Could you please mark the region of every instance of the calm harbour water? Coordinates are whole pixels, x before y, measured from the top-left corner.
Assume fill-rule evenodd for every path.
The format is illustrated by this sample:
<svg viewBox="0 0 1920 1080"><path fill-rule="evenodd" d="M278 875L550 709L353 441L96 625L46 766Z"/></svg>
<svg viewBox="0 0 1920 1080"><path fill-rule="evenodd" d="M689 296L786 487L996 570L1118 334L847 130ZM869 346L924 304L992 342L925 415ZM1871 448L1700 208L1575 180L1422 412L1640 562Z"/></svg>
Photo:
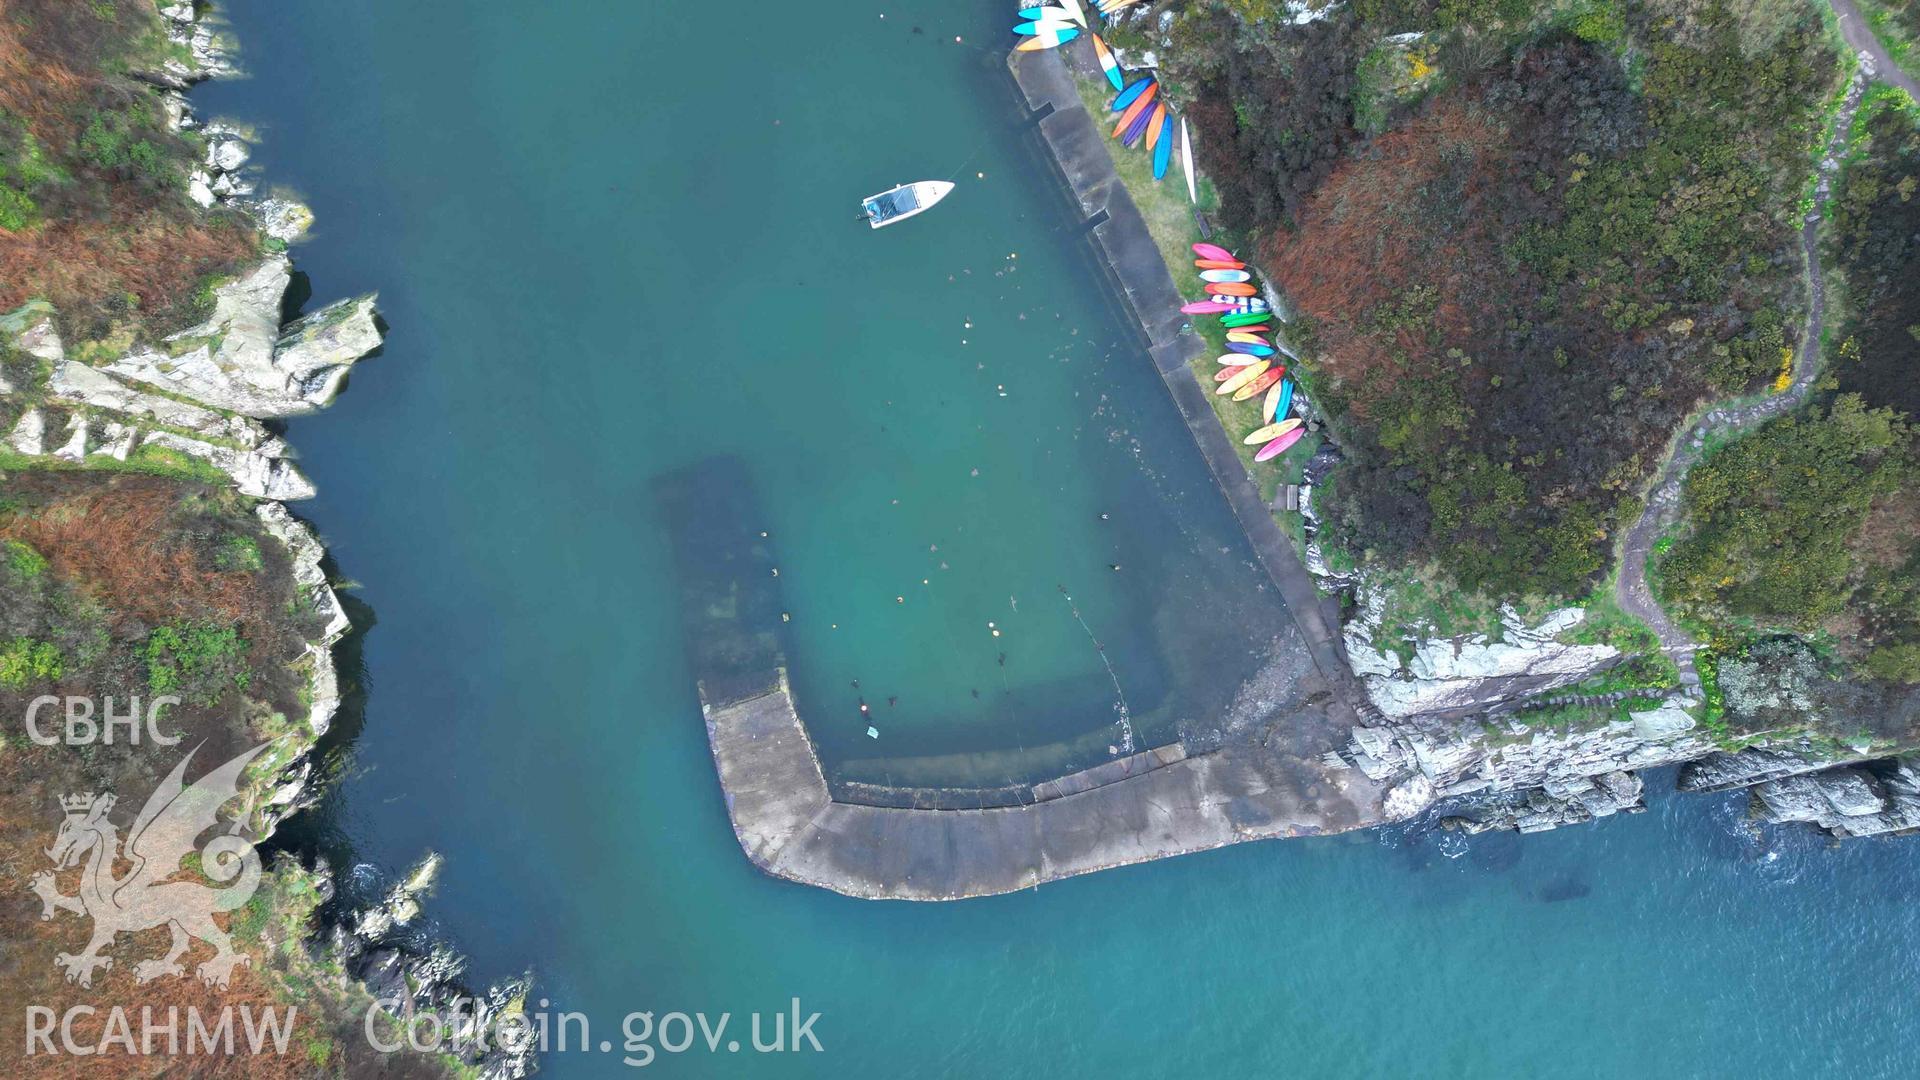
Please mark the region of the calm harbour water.
<svg viewBox="0 0 1920 1080"><path fill-rule="evenodd" d="M957 905L866 904L761 878L729 832L698 715L653 479L722 453L745 460L781 564L798 692L831 761L855 774L966 749L1013 750L1036 767L1081 761L1117 738L1100 639L1151 740L1249 664L1277 600L1236 611L1227 635L1207 615L1259 592L1260 579L1159 383L1067 230L1071 220L1020 136L1001 62L1006 20L1001 4L885 4L836 18L805 4L736 13L723 33L659 6L571 0L550 6L234 0L229 10L255 78L197 90L203 112L257 123L266 176L310 200L321 224L296 255L322 299L377 288L393 333L335 408L290 429L323 496L304 507L379 620L363 640L366 729L332 818L366 861L395 870L433 846L450 858L431 911L484 978L536 968L544 993L615 1041L625 1012L817 1010L825 1054L667 1056L648 1071L690 1076L1265 1075L1898 1076L1915 1033L1917 849L1905 841L1826 847L1798 834L1742 835L1739 798L1657 797L1653 813L1542 837L1455 842L1392 833L1244 846ZM959 174L962 187L933 214L874 235L852 220L857 197L898 181ZM616 1055L564 1054L543 1063L549 1076L624 1075ZM863 694L883 738L866 740L855 708Z"/></svg>

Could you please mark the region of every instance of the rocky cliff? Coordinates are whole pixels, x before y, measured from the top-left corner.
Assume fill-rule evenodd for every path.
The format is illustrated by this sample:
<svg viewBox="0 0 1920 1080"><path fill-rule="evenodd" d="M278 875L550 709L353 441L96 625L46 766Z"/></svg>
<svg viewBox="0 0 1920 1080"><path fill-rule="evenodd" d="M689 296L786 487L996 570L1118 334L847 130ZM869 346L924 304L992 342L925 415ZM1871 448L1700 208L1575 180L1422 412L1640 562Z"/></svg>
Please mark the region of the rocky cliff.
<svg viewBox="0 0 1920 1080"><path fill-rule="evenodd" d="M260 196L246 131L234 124L200 122L184 93L196 82L237 71L223 35L209 20L206 5L181 2L158 5L172 49L158 69L135 74L152 87L169 128L196 134L207 151L181 195L204 208L221 205L250 218L261 243L257 261L207 288L196 324L157 340L63 342L59 311L38 299L0 317L0 379L0 420L6 468L129 470L224 483L251 500L262 544L278 543L289 567L295 597L281 616L302 626L303 647L287 666L304 684L296 698L306 714L267 757L272 773L247 819L254 842L267 840L286 816L321 797L315 749L342 705L334 648L352 625L329 579L319 538L285 504L316 494L271 423L328 406L356 363L381 347L383 333L372 294L341 300L289 321L283 316L294 264L285 251L312 219L305 207L286 199ZM317 960L296 977L343 972L356 997L388 998L410 1008L435 1009L457 999L480 1004L483 1018L521 999L527 986L523 978L474 994L463 985L463 960L419 929L422 899L430 889L439 857L431 856L413 875L383 891L369 868L357 868L341 897L325 864L305 870L283 857L264 889L320 896L325 925L313 925L309 906L290 922ZM531 1053L495 1047L460 1057L461 1074L505 1080L531 1072Z"/></svg>

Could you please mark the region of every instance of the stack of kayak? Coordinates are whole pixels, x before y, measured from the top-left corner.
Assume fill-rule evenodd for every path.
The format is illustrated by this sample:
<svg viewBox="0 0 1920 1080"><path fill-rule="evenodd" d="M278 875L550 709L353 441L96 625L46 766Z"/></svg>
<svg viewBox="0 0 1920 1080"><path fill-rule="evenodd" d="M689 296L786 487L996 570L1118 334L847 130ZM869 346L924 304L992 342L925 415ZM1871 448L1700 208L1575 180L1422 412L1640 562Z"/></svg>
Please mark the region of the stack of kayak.
<svg viewBox="0 0 1920 1080"><path fill-rule="evenodd" d="M1104 75L1118 93L1109 110L1120 115L1111 135L1129 148L1143 144L1152 155L1152 173L1156 182L1164 178L1172 158L1177 124L1181 157L1190 201L1198 203L1189 127L1184 118L1174 117L1165 98L1157 100L1158 82L1152 75L1127 85L1114 51L1098 33L1091 30L1079 0L1060 0L1060 6L1039 6L1022 9L1015 33L1028 39L1017 46L1022 52L1057 47L1087 31ZM1097 11L1106 19L1140 0L1097 0Z"/></svg>
<svg viewBox="0 0 1920 1080"><path fill-rule="evenodd" d="M1217 396L1231 394L1234 401L1260 401L1259 427L1243 440L1246 445L1260 445L1254 460L1267 461L1286 451L1304 436L1303 420L1289 417L1294 391L1293 380L1286 377L1287 367L1276 360L1278 353L1267 337L1274 319L1244 263L1225 249L1205 242L1191 245L1198 258L1194 262L1209 297L1184 305L1182 312L1191 315L1219 315L1226 330L1227 353L1217 358L1220 369L1215 375Z"/></svg>
<svg viewBox="0 0 1920 1080"><path fill-rule="evenodd" d="M1015 47L1020 51L1031 51L1057 47L1076 38L1087 25L1085 14L1079 0L1059 0L1058 5L1029 7L1018 11L1022 21L1014 27L1014 32L1027 39Z"/></svg>
<svg viewBox="0 0 1920 1080"><path fill-rule="evenodd" d="M1109 108L1120 116L1111 133L1129 148L1141 143L1151 148L1153 177L1157 181L1164 177L1171 159L1176 122L1181 133L1182 155L1192 189L1191 149L1185 121L1172 116L1165 101L1156 99L1159 82L1149 75L1122 88ZM1104 44L1096 35L1094 39L1097 53Z"/></svg>

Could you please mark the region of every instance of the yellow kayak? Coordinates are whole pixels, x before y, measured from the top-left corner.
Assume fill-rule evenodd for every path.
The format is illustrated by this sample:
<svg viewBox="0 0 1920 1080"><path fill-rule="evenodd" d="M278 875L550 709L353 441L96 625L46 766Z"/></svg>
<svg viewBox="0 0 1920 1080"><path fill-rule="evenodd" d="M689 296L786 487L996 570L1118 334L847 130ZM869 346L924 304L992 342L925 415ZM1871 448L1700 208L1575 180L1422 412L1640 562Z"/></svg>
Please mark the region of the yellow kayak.
<svg viewBox="0 0 1920 1080"><path fill-rule="evenodd" d="M1271 364L1266 360L1260 360L1252 364L1242 367L1235 375L1221 383L1215 392L1218 396L1235 392L1264 373Z"/></svg>
<svg viewBox="0 0 1920 1080"><path fill-rule="evenodd" d="M1265 426L1251 433L1242 440L1244 445L1258 445L1273 440L1300 426L1304 422L1299 418L1292 418L1287 420Z"/></svg>

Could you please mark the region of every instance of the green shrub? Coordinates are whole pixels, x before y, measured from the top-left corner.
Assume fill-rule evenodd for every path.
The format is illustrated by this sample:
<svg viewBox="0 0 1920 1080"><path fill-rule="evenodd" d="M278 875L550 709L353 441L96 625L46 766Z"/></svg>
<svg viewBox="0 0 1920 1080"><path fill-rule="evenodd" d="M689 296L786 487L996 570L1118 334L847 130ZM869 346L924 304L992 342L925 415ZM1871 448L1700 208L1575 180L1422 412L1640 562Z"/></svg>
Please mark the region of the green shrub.
<svg viewBox="0 0 1920 1080"><path fill-rule="evenodd" d="M147 666L149 688L155 695L170 694L207 704L218 700L229 687L244 690L251 679L242 661L245 643L236 628L180 620L154 629L140 652Z"/></svg>
<svg viewBox="0 0 1920 1080"><path fill-rule="evenodd" d="M48 564L45 558L29 545L21 541L9 539L4 542L4 552L9 569L16 575L25 578L37 578L46 571Z"/></svg>
<svg viewBox="0 0 1920 1080"><path fill-rule="evenodd" d="M216 556L216 565L223 570L236 570L256 572L263 568L264 563L260 547L253 537L242 534L235 534L224 539Z"/></svg>
<svg viewBox="0 0 1920 1080"><path fill-rule="evenodd" d="M1904 643L1877 648L1866 657L1863 666L1866 673L1875 678L1904 683L1920 683L1920 644Z"/></svg>
<svg viewBox="0 0 1920 1080"><path fill-rule="evenodd" d="M17 689L30 683L58 679L63 673L63 659L58 648L50 643L37 641L30 638L15 638L0 646L0 686Z"/></svg>

